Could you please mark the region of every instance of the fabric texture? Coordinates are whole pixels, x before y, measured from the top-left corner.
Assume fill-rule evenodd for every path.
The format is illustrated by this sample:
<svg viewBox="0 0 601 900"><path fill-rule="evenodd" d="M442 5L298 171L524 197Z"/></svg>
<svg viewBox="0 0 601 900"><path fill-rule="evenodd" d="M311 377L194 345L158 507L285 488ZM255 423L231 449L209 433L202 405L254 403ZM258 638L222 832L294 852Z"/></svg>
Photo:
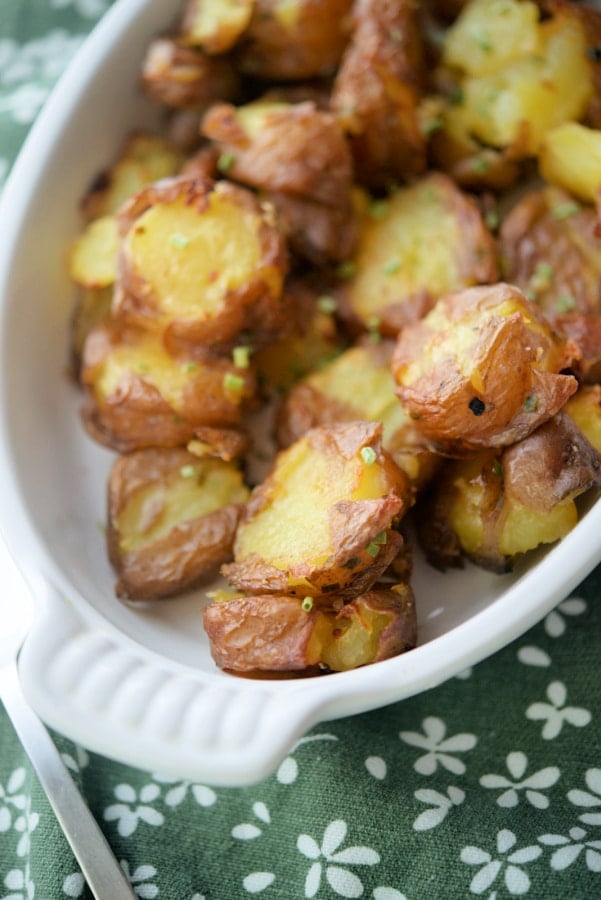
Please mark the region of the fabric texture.
<svg viewBox="0 0 601 900"><path fill-rule="evenodd" d="M380 710L318 726L300 740L272 776L251 788L225 789L167 779L98 756L55 734L56 743L139 897L166 900L237 900L255 895L270 900L365 898L372 900L461 900L478 895L492 900L525 895L534 900L590 900L601 895L601 701L598 658L601 635L600 568L537 627L489 659L438 688ZM110 4L107 0L2 0L0 7L0 185L8 173L26 133L68 59ZM58 900L91 896L29 764L4 713L0 711L0 900Z"/></svg>

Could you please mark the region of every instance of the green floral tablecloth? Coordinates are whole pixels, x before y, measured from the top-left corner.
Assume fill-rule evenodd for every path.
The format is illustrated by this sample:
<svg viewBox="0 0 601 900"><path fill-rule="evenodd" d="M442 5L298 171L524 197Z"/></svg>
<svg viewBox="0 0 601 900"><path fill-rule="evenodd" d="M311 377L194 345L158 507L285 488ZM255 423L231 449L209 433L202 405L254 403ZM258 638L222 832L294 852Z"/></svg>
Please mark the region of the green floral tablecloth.
<svg viewBox="0 0 601 900"><path fill-rule="evenodd" d="M479 895L491 900L526 895L534 900L592 900L601 896L601 700L599 654L601 643L601 573L599 569L537 627L495 656L439 688L383 710L316 727L294 747L273 777L246 789L220 789L168 779L109 761L55 736L64 758L140 898L171 900L237 900L255 895L269 899L364 897L373 900L462 900ZM109 4L108 0L0 0L0 184L5 177L31 124L65 63ZM0 900L53 900L91 896L6 717L0 711Z"/></svg>

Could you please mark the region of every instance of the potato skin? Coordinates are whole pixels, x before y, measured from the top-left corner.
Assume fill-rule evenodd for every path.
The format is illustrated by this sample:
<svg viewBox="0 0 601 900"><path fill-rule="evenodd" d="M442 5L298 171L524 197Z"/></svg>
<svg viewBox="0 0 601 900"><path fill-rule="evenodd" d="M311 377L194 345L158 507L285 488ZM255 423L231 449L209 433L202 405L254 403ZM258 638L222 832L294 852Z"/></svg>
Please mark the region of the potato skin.
<svg viewBox="0 0 601 900"><path fill-rule="evenodd" d="M214 184L201 178L179 177L160 181L139 192L121 208L118 219L121 242L118 254L118 279L113 304L114 313L128 323L160 331L166 331L168 339L226 346L234 346L241 331L254 332L256 345L274 338L285 325L286 310L280 302L282 282L288 267L286 247L273 218L273 211L261 207L256 197L247 190L225 181ZM210 213L210 199L213 194L217 202L237 207L250 237L250 222L254 219L252 231L259 247L259 255L254 268L237 288L224 286L221 303L214 313L186 315L167 310L151 284L137 268L127 246L128 238L134 234L141 216L156 205L180 202L197 211L199 216ZM199 289L199 305L203 290Z"/></svg>
<svg viewBox="0 0 601 900"><path fill-rule="evenodd" d="M576 377L562 373L577 357L577 349L554 333L536 306L525 298L517 288L502 283L488 287L473 288L445 296L424 320L404 329L397 342L392 365L401 401L413 417L419 430L437 449L449 455L460 455L485 447L506 446L523 438L556 413L577 388ZM461 333L469 344L461 344Z"/></svg>
<svg viewBox="0 0 601 900"><path fill-rule="evenodd" d="M196 110L205 108L218 99L233 99L238 95L240 86L238 77L229 60L210 56L198 50L185 46L178 40L169 36L153 39L148 46L142 68L142 86L146 93L159 103L171 108Z"/></svg>
<svg viewBox="0 0 601 900"><path fill-rule="evenodd" d="M385 187L395 180L403 181L424 171L426 165L425 140L419 126L417 110L423 76L423 48L418 16L418 4L408 0L393 3L388 0L358 0L353 11L353 33L335 78L331 102L349 131L358 181L371 187Z"/></svg>
<svg viewBox="0 0 601 900"><path fill-rule="evenodd" d="M118 522L121 511L132 497L143 488L163 483L178 470L198 463L197 458L180 448L165 450L151 448L118 457L112 469L108 484L108 514L107 543L109 558L119 576L115 589L118 598L132 600L149 600L170 597L196 587L215 575L220 564L231 557L236 529L243 507L243 503L230 503L204 516L177 523L166 535L128 551L122 549Z"/></svg>
<svg viewBox="0 0 601 900"><path fill-rule="evenodd" d="M416 640L415 604L410 590L404 585L396 589L378 585L341 607L303 609L302 600L295 596L267 594L241 597L225 602L213 603L203 609L203 623L210 640L212 654L217 666L228 670L249 673L254 671L302 673L317 667L326 668L323 658L328 656L328 647L336 643L338 633L344 634L344 624L356 618L365 620L366 615L387 616L389 620L377 637L375 651L369 660L362 660L361 664L376 662L395 656L415 646Z"/></svg>
<svg viewBox="0 0 601 900"><path fill-rule="evenodd" d="M359 231L359 223L356 207L348 200L337 206L333 206L282 191L264 191L264 196L274 207L282 230L293 255L314 265L324 267L332 263L341 263L352 256L356 248Z"/></svg>
<svg viewBox="0 0 601 900"><path fill-rule="evenodd" d="M198 429L209 427L226 431L240 431L242 418L242 401L254 394L254 378L252 370L237 370L230 359L212 356L197 358L189 353L163 354L169 369L183 373L177 406L173 405L173 397L164 395L151 367L148 372L145 364L138 364L140 341L148 339L145 333L111 320L100 324L91 329L85 340L80 376L87 397L82 410L83 421L90 434L99 442L121 452L148 447L172 447L184 445L198 434ZM131 364L123 368L113 389L103 396L102 379L115 351L131 352ZM241 380L241 395L229 395L225 387L229 375Z"/></svg>

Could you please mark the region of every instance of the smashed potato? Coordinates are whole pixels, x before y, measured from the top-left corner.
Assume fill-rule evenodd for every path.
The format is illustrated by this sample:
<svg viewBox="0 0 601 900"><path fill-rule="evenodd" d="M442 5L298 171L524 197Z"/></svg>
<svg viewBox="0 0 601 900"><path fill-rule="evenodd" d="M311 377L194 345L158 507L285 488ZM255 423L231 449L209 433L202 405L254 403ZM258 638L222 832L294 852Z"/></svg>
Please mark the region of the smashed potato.
<svg viewBox="0 0 601 900"><path fill-rule="evenodd" d="M118 597L133 600L168 597L189 590L216 573L218 566L231 557L237 523L249 493L243 482L242 474L234 464L215 459L199 459L181 448L165 449L150 448L119 457L111 470L108 488L108 522L107 539L110 559L119 577L116 587Z"/></svg>
<svg viewBox="0 0 601 900"><path fill-rule="evenodd" d="M183 14L180 31L182 40L189 45L202 47L207 53L216 54L223 53L233 47L250 23L255 0L188 0Z"/></svg>
<svg viewBox="0 0 601 900"><path fill-rule="evenodd" d="M443 452L458 456L480 448L506 446L520 440L558 412L578 386L575 376L561 373L574 359L574 348L552 330L536 306L516 288L504 283L488 287L477 287L443 297L424 319L404 329L396 345L392 366L400 398L422 434Z"/></svg>
<svg viewBox="0 0 601 900"><path fill-rule="evenodd" d="M195 436L198 428L208 426L228 429L240 426L243 406L255 393L254 375L250 367L238 368L232 359L183 352L173 354L167 351L160 337L154 333L127 327L111 321L94 326L85 340L81 370L81 381L88 397L82 413L86 427L99 442L121 452L147 447L173 447L185 444Z"/></svg>
<svg viewBox="0 0 601 900"><path fill-rule="evenodd" d="M119 212L120 242L118 256L119 283L113 306L115 313L132 324L161 331L168 330L173 337L208 344L232 344L242 332L253 332L256 343L275 336L285 323L285 310L281 302L283 281L287 266L285 246L269 210L261 207L255 197L244 189L223 181L214 185L195 178L180 177L159 182L135 195Z"/></svg>
<svg viewBox="0 0 601 900"><path fill-rule="evenodd" d="M559 413L528 436L503 450L486 450L469 459L453 461L441 471L429 496L418 508L418 531L421 544L429 560L439 568L460 565L463 555L485 568L500 572L508 570L518 557L542 544L553 543L566 535L579 520L574 498L601 484L601 456L567 415Z"/></svg>
<svg viewBox="0 0 601 900"><path fill-rule="evenodd" d="M601 132L574 122L569 122L561 125L547 132L539 150L539 169L542 176L547 182L564 189L582 201L594 204L598 201L601 188Z"/></svg>
<svg viewBox="0 0 601 900"><path fill-rule="evenodd" d="M432 173L410 187L398 190L385 200L370 203L362 223L356 252L343 274L348 276L337 292L343 316L356 317L367 329L371 326L385 334L396 335L403 326L421 318L442 294L475 284L497 281L498 271L494 241L474 201L458 189L450 179L439 173Z"/></svg>
<svg viewBox="0 0 601 900"><path fill-rule="evenodd" d="M180 41L169 36L154 39L147 48L142 70L142 86L148 95L168 107L197 110L206 108L210 103L220 99L234 98L239 92L239 79L229 60L223 58L210 56L186 45Z"/></svg>
<svg viewBox="0 0 601 900"><path fill-rule="evenodd" d="M334 592L352 598L374 582L397 554L403 541L393 528L408 506L410 495L408 479L381 446L382 425L374 423L354 422L315 428L278 456L271 474L253 491L237 533L233 563L224 566L222 572L229 581L241 590L319 597Z"/></svg>
<svg viewBox="0 0 601 900"><path fill-rule="evenodd" d="M348 603L328 608L316 605L308 598L285 595L240 596L214 602L203 609L203 620L215 662L222 668L238 672L269 671L300 671L316 668L332 671L344 671L392 657L413 648L416 642L416 618L414 601L410 588L400 583L391 587L378 585Z"/></svg>

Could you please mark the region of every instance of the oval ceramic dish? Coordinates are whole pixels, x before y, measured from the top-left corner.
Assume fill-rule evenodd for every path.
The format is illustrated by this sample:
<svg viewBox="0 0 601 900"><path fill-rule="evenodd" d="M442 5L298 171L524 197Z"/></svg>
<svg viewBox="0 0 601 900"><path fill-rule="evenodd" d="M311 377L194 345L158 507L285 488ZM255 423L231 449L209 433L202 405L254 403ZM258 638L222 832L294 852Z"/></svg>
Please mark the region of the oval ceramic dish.
<svg viewBox="0 0 601 900"><path fill-rule="evenodd" d="M200 616L201 593L166 602L133 607L120 603L113 594L114 575L107 561L100 524L105 518L105 486L112 455L89 440L79 421L80 395L66 375L68 324L73 297L64 266L65 249L79 229L78 201L93 176L114 157L123 136L132 128L152 125L157 112L137 90L140 65L148 39L172 23L174 0L118 0L81 49L34 126L4 192L0 214L1 379L0 476L2 487L0 524L8 545L37 598L40 613L19 659L24 688L30 702L49 725L91 749L133 765L187 779L227 785L247 784L272 772L297 738L315 723L380 707L434 686L514 639L542 617L591 570L601 557L601 502L593 505L573 532L560 544L512 574L500 577L470 567L444 576L418 562L414 580L420 627L419 647L406 655L354 671L320 678L285 680L247 680L222 673L213 664Z"/></svg>

